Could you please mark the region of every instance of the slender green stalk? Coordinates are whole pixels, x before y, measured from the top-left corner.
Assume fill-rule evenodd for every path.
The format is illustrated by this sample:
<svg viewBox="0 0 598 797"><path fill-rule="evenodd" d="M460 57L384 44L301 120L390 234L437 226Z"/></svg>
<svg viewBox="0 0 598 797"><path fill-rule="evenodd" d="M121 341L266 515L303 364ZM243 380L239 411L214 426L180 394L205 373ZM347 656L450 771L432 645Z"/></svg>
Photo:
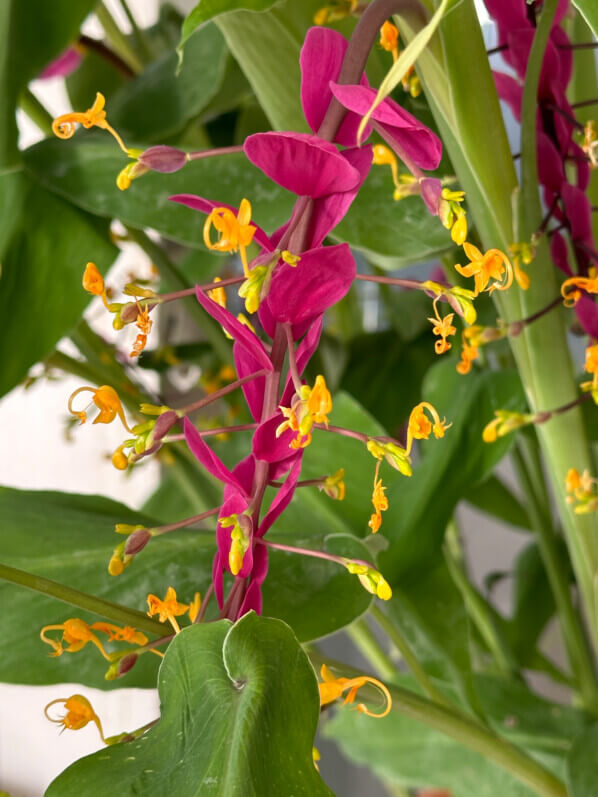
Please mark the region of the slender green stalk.
<svg viewBox="0 0 598 797"><path fill-rule="evenodd" d="M400 687L387 685L393 700L392 708L397 711L443 733L469 749L479 753L499 766L544 797L568 797L568 792L564 784L553 774L523 751L494 732L463 713L457 708L438 704L426 698ZM310 649L309 656L316 668L323 663L351 677L357 677L364 674L342 663L333 661Z"/></svg>
<svg viewBox="0 0 598 797"><path fill-rule="evenodd" d="M542 474L538 470L538 463L525 457L522 450L522 444L518 443L514 448L512 454L517 473L527 500L527 509L555 600L560 624L571 668L585 707L595 712L598 710L598 686L590 652L581 621L573 605L567 570L556 545L556 536L546 509L548 504L542 502L543 494L539 495L533 482L542 479ZM534 468L534 477L530 472L530 466Z"/></svg>
<svg viewBox="0 0 598 797"><path fill-rule="evenodd" d="M471 583L463 565L457 556L455 550L455 542L449 533L444 550L445 560L452 579L462 595L466 608L471 619L491 653L499 671L507 677L518 677L518 668L500 634L485 602Z"/></svg>
<svg viewBox="0 0 598 797"><path fill-rule="evenodd" d="M359 650L370 663L383 680L392 680L396 673L397 669L387 653L378 641L367 623L366 619L360 619L345 628L345 630L352 641Z"/></svg>
<svg viewBox="0 0 598 797"><path fill-rule="evenodd" d="M152 60L151 47L149 39L145 32L139 27L135 18L126 0L120 0L120 4L131 25L132 31L140 53L145 62L149 62Z"/></svg>
<svg viewBox="0 0 598 797"><path fill-rule="evenodd" d="M96 7L95 12L97 17L101 24L112 47L127 65L137 74L141 73L144 68L143 64L129 42L108 10L104 2L100 1Z"/></svg>
<svg viewBox="0 0 598 797"><path fill-rule="evenodd" d="M40 593L53 597L70 605L99 615L115 622L132 626L144 631L162 636L169 626L152 619L143 613L88 594L51 580L14 568L0 564L0 578L9 582L23 586Z"/></svg>
<svg viewBox="0 0 598 797"><path fill-rule="evenodd" d="M19 106L26 114L46 136L52 136L52 127L53 117L28 87L21 92L19 99Z"/></svg>
<svg viewBox="0 0 598 797"><path fill-rule="evenodd" d="M190 284L182 275L177 267L164 252L162 248L148 237L143 231L127 226L126 228L129 235L154 262L171 287L176 290L190 288ZM205 336L212 345L214 349L224 362L232 362L232 350L219 325L192 299L188 306Z"/></svg>
<svg viewBox="0 0 598 797"><path fill-rule="evenodd" d="M379 608L374 602L369 609L372 616L398 650L412 674L424 692L433 700L440 705L451 706L451 702L437 689L425 671L410 647L408 643L399 630L383 612Z"/></svg>

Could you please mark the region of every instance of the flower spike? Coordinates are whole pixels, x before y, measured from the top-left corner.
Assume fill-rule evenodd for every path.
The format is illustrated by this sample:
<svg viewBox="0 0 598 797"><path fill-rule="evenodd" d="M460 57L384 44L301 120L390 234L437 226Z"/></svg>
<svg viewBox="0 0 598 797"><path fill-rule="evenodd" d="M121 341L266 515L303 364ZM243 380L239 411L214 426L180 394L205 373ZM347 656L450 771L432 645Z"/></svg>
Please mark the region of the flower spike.
<svg viewBox="0 0 598 797"><path fill-rule="evenodd" d="M127 431L133 432L126 420L120 399L116 391L110 385L104 385L97 388L86 386L79 388L72 393L68 402L68 409L71 414L79 418L81 424L85 423L87 419L87 415L86 411L78 411L73 409L73 401L76 396L83 392L91 392L93 402L100 411L93 423L102 423L107 424L112 422L117 415Z"/></svg>
<svg viewBox="0 0 598 797"><path fill-rule="evenodd" d="M387 715L392 707L392 698L386 686L378 680L369 676L361 676L351 679L343 677L336 678L327 666L323 664L320 672L322 681L319 685L320 697L320 702L322 706L333 702L349 690L343 704L353 703L357 695L358 690L369 683L377 687L385 698L385 707L381 713L373 713L361 702L355 706L357 711L373 718L381 718Z"/></svg>
<svg viewBox="0 0 598 797"><path fill-rule="evenodd" d="M61 115L54 120L52 124L52 130L55 135L62 139L69 139L74 135L77 123L88 129L95 126L106 130L114 137L122 151L129 156L130 153L119 134L110 126L106 119L105 102L104 96L98 92L91 108L84 112L73 112Z"/></svg>
<svg viewBox="0 0 598 797"><path fill-rule="evenodd" d="M66 699L62 698L55 699L45 706L44 711L46 718L50 721L61 725L63 729L78 730L84 727L90 722L94 722L100 734L102 741L106 743L101 723L91 704L86 698L81 695L75 694ZM62 717L53 718L48 712L48 708L59 703L63 704L66 712Z"/></svg>

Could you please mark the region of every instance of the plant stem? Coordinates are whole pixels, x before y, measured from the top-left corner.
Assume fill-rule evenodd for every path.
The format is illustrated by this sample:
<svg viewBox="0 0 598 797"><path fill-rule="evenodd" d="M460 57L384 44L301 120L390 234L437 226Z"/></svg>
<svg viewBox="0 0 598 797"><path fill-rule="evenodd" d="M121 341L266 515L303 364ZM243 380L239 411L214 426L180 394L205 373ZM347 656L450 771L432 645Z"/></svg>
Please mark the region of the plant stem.
<svg viewBox="0 0 598 797"><path fill-rule="evenodd" d="M361 618L345 628L346 631L351 640L362 654L370 663L374 669L380 676L383 680L392 680L396 674L397 669L387 653L378 641L365 619Z"/></svg>
<svg viewBox="0 0 598 797"><path fill-rule="evenodd" d="M557 607L560 624L571 668L574 675L585 707L595 712L598 711L598 688L590 652L581 621L573 605L566 565L556 545L556 537L547 510L549 503L539 459L530 449L534 445L523 435L513 449L512 454L517 473L527 499L527 509ZM522 450L523 446L527 448L527 458Z"/></svg>
<svg viewBox="0 0 598 797"><path fill-rule="evenodd" d="M437 703L444 706L451 706L450 702L435 686L417 659L406 640L397 628L374 602L370 607L370 614L386 634L391 641L396 647L415 678L424 692L433 700Z"/></svg>
<svg viewBox="0 0 598 797"><path fill-rule="evenodd" d="M137 22L126 1L127 0L120 0L120 4L131 25L133 35L134 35L139 51L143 59L146 63L152 60L151 48L149 39L143 30L138 26Z"/></svg>
<svg viewBox="0 0 598 797"><path fill-rule="evenodd" d="M41 132L48 136L52 136L52 125L53 119L51 115L29 88L25 88L21 93L19 99L19 106L28 117L34 122Z"/></svg>
<svg viewBox="0 0 598 797"><path fill-rule="evenodd" d="M123 59L116 53L109 48L104 42L85 35L81 34L78 40L79 44L86 49L94 52L112 66L126 79L130 79L135 76L135 73Z"/></svg>
<svg viewBox="0 0 598 797"><path fill-rule="evenodd" d="M127 38L122 32L103 1L101 0L96 7L95 12L98 19L103 28L112 47L122 59L131 69L136 74L141 73L145 67L130 44Z"/></svg>
<svg viewBox="0 0 598 797"><path fill-rule="evenodd" d="M445 734L469 749L479 753L496 764L533 789L543 797L568 797L568 792L564 784L548 770L524 752L491 730L472 719L455 707L439 705L428 699L403 688L391 685L387 685L392 697L392 709ZM356 677L364 674L342 663L336 662L314 651L310 651L309 656L316 668L323 663L337 670L344 671L348 677Z"/></svg>
<svg viewBox="0 0 598 797"><path fill-rule="evenodd" d="M136 627L147 632L163 636L168 626L150 618L146 614L88 594L51 580L14 568L0 564L0 578L55 598L77 608L92 612L115 622Z"/></svg>

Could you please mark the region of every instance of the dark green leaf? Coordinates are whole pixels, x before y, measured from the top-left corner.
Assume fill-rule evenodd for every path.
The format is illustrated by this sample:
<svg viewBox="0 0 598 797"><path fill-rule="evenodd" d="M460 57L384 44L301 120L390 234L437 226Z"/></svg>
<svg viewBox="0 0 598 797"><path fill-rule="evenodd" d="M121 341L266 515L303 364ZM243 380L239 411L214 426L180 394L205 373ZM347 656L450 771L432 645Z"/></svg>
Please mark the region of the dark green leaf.
<svg viewBox="0 0 598 797"><path fill-rule="evenodd" d="M30 366L50 353L59 339L74 326L91 297L81 287L81 278L86 261L93 260L103 272L116 257L117 249L100 230L97 220L20 175L6 175L0 182L2 204L11 205L7 212L14 225L2 262L0 301L0 335L4 352L0 382L0 396L24 378Z"/></svg>
<svg viewBox="0 0 598 797"><path fill-rule="evenodd" d="M514 371L484 372L474 371L464 377L455 372L455 359L449 359L432 366L424 384L423 397L434 405L441 417L445 416L452 425L443 439L423 442L423 459L416 463L412 478L396 477L388 469L380 471L389 486L387 494L391 506L384 516L382 531L391 543L388 551L381 554L381 562L385 576L395 582L404 574L417 572L436 552L442 540L446 525L459 499L470 486L486 478L514 441L507 436L492 444L482 443L482 429L493 418L493 410L499 408L523 410L525 403L518 376Z"/></svg>
<svg viewBox="0 0 598 797"><path fill-rule="evenodd" d="M14 166L20 159L17 140L18 135L15 117L15 107L20 91L75 39L81 23L94 6L97 0L80 0L75 4L70 0L54 0L50 4L44 0L5 0L0 5L0 38L3 43L2 62L0 66L0 93L2 100L0 107L0 167Z"/></svg>
<svg viewBox="0 0 598 797"><path fill-rule="evenodd" d="M573 0L573 4L579 11L582 15L595 36L598 36L598 8L593 0Z"/></svg>
<svg viewBox="0 0 598 797"><path fill-rule="evenodd" d="M596 751L598 747L598 724L595 724L576 738L567 760L567 784L570 790L571 797L593 797L596 793L597 774L596 759Z"/></svg>
<svg viewBox="0 0 598 797"><path fill-rule="evenodd" d="M48 787L47 797L77 797L84 791L102 797L113 797L116 783L120 794L175 794L181 797L210 794L232 797L277 797L288 794L309 797L332 795L313 766L312 747L319 714L319 698L314 671L290 629L278 620L259 618L252 612L234 625L226 621L184 629L175 639L166 653L159 677L161 719L157 726L135 742L117 744L74 763Z"/></svg>
<svg viewBox="0 0 598 797"><path fill-rule="evenodd" d="M526 510L515 495L511 491L497 476L491 475L488 479L469 488L465 493L464 497L466 501L478 509L509 524L517 529L531 530L530 521Z"/></svg>

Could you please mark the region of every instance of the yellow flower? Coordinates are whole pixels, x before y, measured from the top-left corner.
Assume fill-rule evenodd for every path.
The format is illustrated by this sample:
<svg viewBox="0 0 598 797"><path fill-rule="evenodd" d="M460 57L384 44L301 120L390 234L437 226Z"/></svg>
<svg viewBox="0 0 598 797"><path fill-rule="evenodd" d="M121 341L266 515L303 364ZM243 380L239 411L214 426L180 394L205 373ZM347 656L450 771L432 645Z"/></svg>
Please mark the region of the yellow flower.
<svg viewBox="0 0 598 797"><path fill-rule="evenodd" d="M249 548L251 542L252 522L249 515L243 513L219 518L219 525L223 528L231 528L231 544L229 552L229 567L232 574L236 576L241 570L243 566L245 554Z"/></svg>
<svg viewBox="0 0 598 797"><path fill-rule="evenodd" d="M224 309L227 305L227 299L226 292L224 287L218 287L208 291L208 295L210 299L211 299ZM215 277L214 282L221 282L221 277Z"/></svg>
<svg viewBox="0 0 598 797"><path fill-rule="evenodd" d="M148 641L148 637L143 633L130 626L121 627L105 622L96 622L91 626L96 630L107 634L110 641L125 641L137 645L142 646L146 645Z"/></svg>
<svg viewBox="0 0 598 797"><path fill-rule="evenodd" d="M44 711L46 717L49 721L60 724L65 729L74 730L78 730L84 727L90 722L94 722L104 743L106 742L100 720L90 703L86 698L81 695L76 694L64 699L62 698L53 700L45 706ZM66 712L62 717L54 718L49 715L48 708L59 703L63 704Z"/></svg>
<svg viewBox="0 0 598 797"><path fill-rule="evenodd" d="M72 404L75 397L83 392L91 392L93 402L100 411L93 423L102 423L106 424L110 423L118 416L127 431L133 432L127 423L119 396L115 390L110 385L104 385L97 388L86 386L79 388L72 393L68 402L68 406L69 412L79 418L82 424L86 422L87 416L86 411L78 411L74 410Z"/></svg>
<svg viewBox="0 0 598 797"><path fill-rule="evenodd" d="M282 413L286 420L276 428L276 438L288 429L297 432L296 438L290 443L290 447L295 449L307 447L312 439L311 430L315 422L328 426L328 414L332 409L332 400L323 375L317 375L313 389L304 384L292 398L290 407L280 407Z"/></svg>
<svg viewBox="0 0 598 797"><path fill-rule="evenodd" d="M348 691L344 701L344 705L354 702L359 689L369 683L377 687L385 698L385 707L381 713L372 713L362 702L356 705L356 710L373 718L382 718L390 712L392 705L392 698L386 686L376 679L369 676L361 676L351 679L343 677L336 678L327 666L323 664L320 672L322 681L319 685L320 697L320 702L323 706L336 700Z"/></svg>
<svg viewBox="0 0 598 797"><path fill-rule="evenodd" d="M386 488L383 486L382 479L378 479L378 474L380 463L378 460L374 481L374 486L371 500L375 511L371 516L368 525L371 529L373 533L377 533L380 528L382 521L381 512L389 509L388 499L385 494Z"/></svg>
<svg viewBox="0 0 598 797"><path fill-rule="evenodd" d="M91 108L84 112L73 112L62 115L56 118L52 124L52 130L55 135L62 139L69 139L74 135L77 123L88 129L95 126L108 131L115 138L123 152L130 156L130 153L119 135L109 124L106 119L105 102L104 97L99 91Z"/></svg>
<svg viewBox="0 0 598 797"><path fill-rule="evenodd" d="M65 651L72 653L80 651L89 642L95 645L100 651L103 657L110 661L110 656L105 650L101 641L92 630L93 626L78 618L71 618L60 624L53 624L44 626L40 633L40 638L55 650L49 656L58 657ZM63 633L60 641L55 640L46 636L46 632L52 630L61 630Z"/></svg>
<svg viewBox="0 0 598 797"><path fill-rule="evenodd" d="M466 241L463 246L470 263L463 267L458 264L454 267L462 276L469 277L473 276L475 281L475 295L487 290L490 294L495 290L506 290L511 286L513 279L513 267L508 257L498 249L491 249L484 253Z"/></svg>
<svg viewBox="0 0 598 797"><path fill-rule="evenodd" d="M331 498L337 500L344 500L346 493L346 486L344 481L345 475L345 470L342 468L335 473L325 478L320 488Z"/></svg>
<svg viewBox="0 0 598 797"><path fill-rule="evenodd" d="M515 242L509 246L509 252L513 257L513 266L515 279L522 290L528 290L530 283L530 279L527 273L522 270L520 264L529 265L535 257L536 252L535 248L531 243L523 242Z"/></svg>
<svg viewBox="0 0 598 797"><path fill-rule="evenodd" d="M199 592L196 592L193 600L189 605L188 611L191 622L194 623L200 611L201 607L201 596Z"/></svg>
<svg viewBox="0 0 598 797"><path fill-rule="evenodd" d="M344 564L347 570L352 574L357 575L363 587L370 593L375 595L382 600L389 600L392 596L392 591L390 585L386 581L380 572L371 567L367 564L351 560L345 560Z"/></svg>
<svg viewBox="0 0 598 797"><path fill-rule="evenodd" d="M236 216L231 209L224 207L218 207L213 209L206 219L203 230L204 243L208 249L221 252L234 252L239 251L243 266L244 273L246 277L250 276L247 260L246 249L252 242L256 227L250 224L252 211L250 202L243 198ZM217 241L212 242L210 234L213 225L219 235Z"/></svg>
<svg viewBox="0 0 598 797"><path fill-rule="evenodd" d="M328 23L340 20L352 14L357 8L359 0L333 0L330 4L319 9L314 15L313 21L315 25L324 25Z"/></svg>
<svg viewBox="0 0 598 797"><path fill-rule="evenodd" d="M391 22L387 20L385 21L380 29L380 36L379 43L382 48L393 55L393 61L398 60L398 42L399 32L397 27Z"/></svg>
<svg viewBox="0 0 598 797"><path fill-rule="evenodd" d="M176 592L172 586L169 586L164 599L160 599L156 596L150 593L147 597L148 610L147 614L151 617L158 613L160 622L169 621L174 629L176 633L180 632L180 626L175 618L184 614L189 610L189 606L178 602Z"/></svg>
<svg viewBox="0 0 598 797"><path fill-rule="evenodd" d="M588 270L588 277L572 277L564 281L561 286L561 293L563 297L563 302L566 307L571 307L575 306L581 297L583 291L592 294L598 293L598 274L595 268L593 267Z"/></svg>
<svg viewBox="0 0 598 797"><path fill-rule="evenodd" d="M414 407L410 415L408 423L407 445L406 450L409 455L411 452L414 439L428 439L432 431L437 439L444 437L444 432L453 424L447 424L446 418L441 421L436 409L428 402L421 402ZM426 410L431 415L431 421L426 414Z"/></svg>
<svg viewBox="0 0 598 797"><path fill-rule="evenodd" d="M456 329L452 322L454 317L454 313L450 313L441 319L438 310L437 304L439 296L434 301L433 306L435 315L427 320L433 324L433 334L439 336L440 339L435 341L435 352L440 355L451 349L451 343L446 339L450 336L456 334Z"/></svg>
<svg viewBox="0 0 598 797"><path fill-rule="evenodd" d="M486 425L483 431L482 435L484 442L489 443L494 442L499 438L504 436L516 429L534 422L537 416L504 410L498 410L494 412L495 418Z"/></svg>

